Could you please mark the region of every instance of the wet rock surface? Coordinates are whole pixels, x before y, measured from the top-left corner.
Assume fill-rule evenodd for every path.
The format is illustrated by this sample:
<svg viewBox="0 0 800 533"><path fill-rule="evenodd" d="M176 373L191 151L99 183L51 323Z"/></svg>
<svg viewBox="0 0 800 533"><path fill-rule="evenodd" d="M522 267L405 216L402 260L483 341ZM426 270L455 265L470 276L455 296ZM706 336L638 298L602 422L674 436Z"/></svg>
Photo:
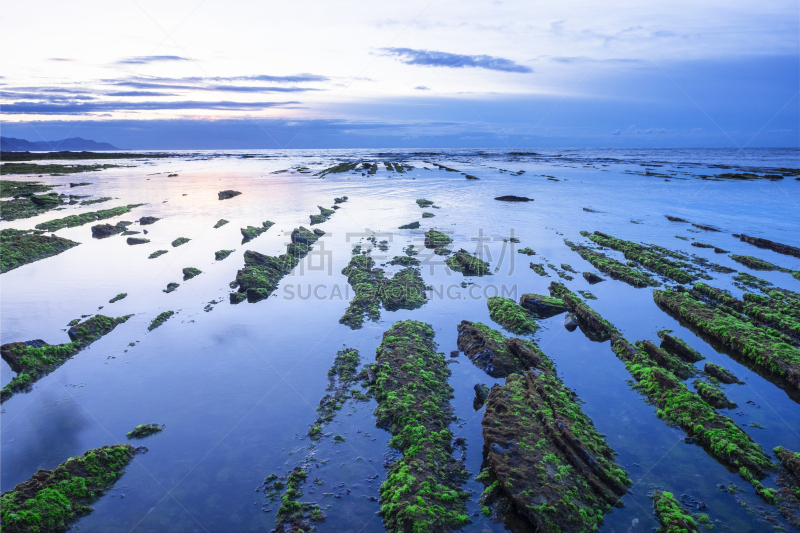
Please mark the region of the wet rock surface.
<svg viewBox="0 0 800 533"><path fill-rule="evenodd" d="M49 236L39 234L30 231L18 230L8 228L0 230L0 273L4 273L30 263L57 255L79 245L80 243L53 235Z"/></svg>
<svg viewBox="0 0 800 533"><path fill-rule="evenodd" d="M242 194L241 192L232 190L223 190L225 191L220 191L218 194L218 199L221 200L229 199L239 195Z"/></svg>
<svg viewBox="0 0 800 533"><path fill-rule="evenodd" d="M499 378L505 377L513 373L520 373L529 368L547 366L549 362L533 342L517 338L507 338L501 333L481 323L463 320L458 326L458 346L473 363L492 377Z"/></svg>

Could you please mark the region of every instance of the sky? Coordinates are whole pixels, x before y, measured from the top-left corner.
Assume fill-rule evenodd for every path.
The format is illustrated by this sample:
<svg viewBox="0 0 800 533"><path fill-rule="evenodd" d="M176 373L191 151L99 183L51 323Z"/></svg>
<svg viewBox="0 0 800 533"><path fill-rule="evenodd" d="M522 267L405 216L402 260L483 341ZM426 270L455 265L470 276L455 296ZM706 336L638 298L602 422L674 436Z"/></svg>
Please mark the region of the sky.
<svg viewBox="0 0 800 533"><path fill-rule="evenodd" d="M2 135L34 141L84 137L130 149L404 148L637 147L800 147L800 5L797 1L641 0L492 1L410 0L395 2L364 0L345 1L135 0L89 0L26 2L4 0L0 6L0 110Z"/></svg>

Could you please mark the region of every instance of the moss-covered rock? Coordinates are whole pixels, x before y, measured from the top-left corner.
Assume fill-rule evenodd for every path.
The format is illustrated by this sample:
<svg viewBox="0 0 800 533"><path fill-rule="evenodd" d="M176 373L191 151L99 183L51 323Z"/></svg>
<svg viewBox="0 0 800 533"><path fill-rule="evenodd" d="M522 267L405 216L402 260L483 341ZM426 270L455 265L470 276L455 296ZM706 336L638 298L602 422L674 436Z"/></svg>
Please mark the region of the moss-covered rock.
<svg viewBox="0 0 800 533"><path fill-rule="evenodd" d="M442 354L435 352L434 333L430 325L415 321L409 320L395 323L384 335L377 352L373 381L369 388L378 404L375 412L377 425L390 431L392 435L390 445L404 453L390 468L387 479L380 487L381 515L387 532L396 533L412 531L439 532L454 531L469 523L465 502L469 495L460 488L467 476L462 464L453 457L452 432L448 429L452 419L450 402L453 390L447 382L451 373Z"/></svg>
<svg viewBox="0 0 800 533"><path fill-rule="evenodd" d="M202 271L196 268L192 267L187 267L182 269L183 275L183 280L186 281L193 278L202 273Z"/></svg>
<svg viewBox="0 0 800 533"><path fill-rule="evenodd" d="M417 229L420 227L420 223L417 221L415 221L410 223L399 226L398 229Z"/></svg>
<svg viewBox="0 0 800 533"><path fill-rule="evenodd" d="M23 197L5 201L0 201L0 220L9 221L37 216L56 208L65 203L57 193L47 193L46 195Z"/></svg>
<svg viewBox="0 0 800 533"><path fill-rule="evenodd" d="M674 354L689 362L697 362L706 358L703 355L693 348L691 347L684 341L678 337L670 334L669 330L662 330L657 333L661 341L661 347L669 352Z"/></svg>
<svg viewBox="0 0 800 533"><path fill-rule="evenodd" d="M261 227L257 227L249 226L246 228L241 228L240 230L243 237L242 243L247 242L257 237L268 230L268 229L274 225L274 222L268 221L263 221Z"/></svg>
<svg viewBox="0 0 800 533"><path fill-rule="evenodd" d="M168 253L168 250L158 250L156 251L151 253L148 257L148 258L153 259L158 257L164 254Z"/></svg>
<svg viewBox="0 0 800 533"><path fill-rule="evenodd" d="M436 251L443 250L447 251L447 246L453 241L450 237L434 229L431 229L424 233L425 239L424 244L426 248L433 249Z"/></svg>
<svg viewBox="0 0 800 533"><path fill-rule="evenodd" d="M54 186L52 185L47 185L40 182L30 181L0 180L0 197L27 197L36 194L50 192Z"/></svg>
<svg viewBox="0 0 800 533"><path fill-rule="evenodd" d="M392 278L387 278L383 270L376 267L373 259L368 255L355 255L342 271L356 294L339 322L355 329L361 328L365 317L376 322L380 317L380 306L389 311L419 308L428 301L425 294L426 286L417 268L407 267L398 272Z"/></svg>
<svg viewBox="0 0 800 533"><path fill-rule="evenodd" d="M565 244L600 271L605 273L614 279L623 281L635 287L659 286L661 284L655 280L648 274L644 273L637 269L623 263L585 246L577 245L565 239Z"/></svg>
<svg viewBox="0 0 800 533"><path fill-rule="evenodd" d="M466 276L482 276L491 274L489 263L481 260L480 258L471 254L463 249L461 249L446 260L446 264L453 270L461 273Z"/></svg>
<svg viewBox="0 0 800 533"><path fill-rule="evenodd" d="M655 514L661 525L657 533L699 533L698 525L696 521L673 496L670 492L657 491L653 494Z"/></svg>
<svg viewBox="0 0 800 533"><path fill-rule="evenodd" d="M148 331L152 331L160 326L165 322L172 316L176 313L170 310L160 313L157 317L153 319L148 327Z"/></svg>
<svg viewBox="0 0 800 533"><path fill-rule="evenodd" d="M494 296L487 299L487 303L490 313L490 318L509 332L516 334L531 334L535 333L539 326L533 319L530 313L511 299L498 296Z"/></svg>
<svg viewBox="0 0 800 533"><path fill-rule="evenodd" d="M737 376L725 368L719 365L713 363L707 362L704 367L704 372L709 375L715 378L719 381L726 384L745 384Z"/></svg>
<svg viewBox="0 0 800 533"><path fill-rule="evenodd" d="M229 256L229 255L235 251L236 250L227 250L223 249L225 250L219 250L215 252L215 260L219 261L223 260Z"/></svg>
<svg viewBox="0 0 800 533"><path fill-rule="evenodd" d="M479 368L483 370L489 375L496 378L502 378L514 373L521 373L530 367L541 368L550 368L552 364L532 341L515 338L507 339L503 334L482 323L475 323L464 320L458 326L458 348Z"/></svg>
<svg viewBox="0 0 800 533"><path fill-rule="evenodd" d="M129 204L129 205L103 210L72 215L38 224L34 227L38 229L50 232L54 232L63 228L74 227L90 223L99 220L111 218L125 214L135 208L146 204Z"/></svg>
<svg viewBox="0 0 800 533"><path fill-rule="evenodd" d="M782 254L800 258L800 248L779 243L763 238L749 236L742 234L740 235L733 235L741 240L740 241L749 243L760 248L766 248Z"/></svg>
<svg viewBox="0 0 800 533"><path fill-rule="evenodd" d="M110 298L109 303L113 303L120 300L125 298L126 296L127 298L127 293L119 293L111 299Z"/></svg>
<svg viewBox="0 0 800 533"><path fill-rule="evenodd" d="M164 426L163 424L150 423L152 424L145 424L136 426L133 430L127 433L126 435L128 439L142 439L155 434L159 433L163 430Z"/></svg>
<svg viewBox="0 0 800 533"><path fill-rule="evenodd" d="M535 271L538 275L545 277L549 277L549 276L546 272L543 264L536 264L532 262L530 264L530 268Z"/></svg>
<svg viewBox="0 0 800 533"><path fill-rule="evenodd" d="M174 247L177 247L182 245L190 241L191 239L184 237L179 237L172 241L171 245Z"/></svg>
<svg viewBox="0 0 800 533"><path fill-rule="evenodd" d="M24 230L19 230L7 228L0 230L0 273L4 273L29 263L57 255L76 246L80 243L52 235L47 236Z"/></svg>
<svg viewBox="0 0 800 533"><path fill-rule="evenodd" d="M800 349L784 342L769 331L742 320L725 312L694 299L691 295L685 292L655 290L653 294L654 301L663 309L673 315L679 317L719 342L735 353L747 359L757 368L762 370L766 377L779 380L796 391L800 391Z"/></svg>
<svg viewBox="0 0 800 533"><path fill-rule="evenodd" d="M697 391L698 395L705 400L708 404L717 409L733 409L739 406L735 403L730 401L723 391L704 381L699 379L694 381L694 387Z"/></svg>
<svg viewBox="0 0 800 533"><path fill-rule="evenodd" d="M0 356L8 363L10 368L18 374L0 391L0 403L12 397L14 393L27 389L42 377L63 364L70 358L103 336L109 333L118 325L128 320L131 315L114 318L102 315L96 315L82 322L73 321L68 333L71 342L57 345L50 345L41 340L8 343L0 346Z"/></svg>
<svg viewBox="0 0 800 533"><path fill-rule="evenodd" d="M535 316L542 319L551 317L569 311L569 307L562 299L549 296L531 293L521 295L519 304Z"/></svg>
<svg viewBox="0 0 800 533"><path fill-rule="evenodd" d="M483 420L484 452L485 460L483 473L478 477L488 486L481 497L483 505L494 504L496 509L507 500L531 525L533 531L572 533L596 531L603 522L603 516L615 506L623 506L620 497L626 493L631 482L626 472L616 464L613 451L583 412L570 391L557 379L551 365L547 368L535 368L507 377L505 385L494 387L489 395Z"/></svg>
<svg viewBox="0 0 800 533"><path fill-rule="evenodd" d="M229 223L229 221L224 219L219 219L212 228L217 229Z"/></svg>
<svg viewBox="0 0 800 533"><path fill-rule="evenodd" d="M0 496L0 514L4 531L19 533L66 532L79 518L92 512L91 505L115 484L135 454L134 448L126 443L91 450L80 456L69 459L53 470L40 470L27 481Z"/></svg>

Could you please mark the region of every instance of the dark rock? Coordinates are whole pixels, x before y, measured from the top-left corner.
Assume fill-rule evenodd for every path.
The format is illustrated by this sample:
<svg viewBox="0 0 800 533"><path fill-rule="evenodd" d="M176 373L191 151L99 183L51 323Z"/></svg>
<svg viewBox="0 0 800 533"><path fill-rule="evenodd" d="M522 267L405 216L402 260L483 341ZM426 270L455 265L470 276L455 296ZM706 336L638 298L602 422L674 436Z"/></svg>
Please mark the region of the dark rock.
<svg viewBox="0 0 800 533"><path fill-rule="evenodd" d="M127 240L127 244L130 245L135 245L148 243L151 241L148 239L144 238L128 237Z"/></svg>
<svg viewBox="0 0 800 533"><path fill-rule="evenodd" d="M558 298L536 294L523 294L520 299L520 305L535 314L540 318L548 318L560 314L569 310L569 306L562 300Z"/></svg>
<svg viewBox="0 0 800 533"><path fill-rule="evenodd" d="M154 223L161 219L160 218L149 216L144 216L139 219L139 223L142 225L149 225Z"/></svg>
<svg viewBox="0 0 800 533"><path fill-rule="evenodd" d="M665 215L665 216L669 221L685 223L688 223L688 221L678 217L668 216L670 215Z"/></svg>
<svg viewBox="0 0 800 533"><path fill-rule="evenodd" d="M511 195L503 195L505 196L496 197L495 200L501 201L512 202L522 202L535 201L531 198Z"/></svg>
<svg viewBox="0 0 800 533"><path fill-rule="evenodd" d="M450 352L450 357L454 358L458 357L460 353L459 350L454 350Z"/></svg>
<svg viewBox="0 0 800 533"><path fill-rule="evenodd" d="M224 191L219 191L218 196L219 200L229 199L239 195L242 194L241 192L232 190L226 190Z"/></svg>
<svg viewBox="0 0 800 533"><path fill-rule="evenodd" d="M490 391L489 387L485 384L474 384L475 397L473 402L473 406L476 411L480 409L484 404L489 395Z"/></svg>
<svg viewBox="0 0 800 533"><path fill-rule="evenodd" d="M91 227L92 236L96 238L103 238L121 233L125 230L125 226L117 224L118 225L104 224L100 224Z"/></svg>
<svg viewBox="0 0 800 533"><path fill-rule="evenodd" d="M600 282L605 281L603 278L591 272L585 272L584 271L583 276L587 282L591 284L595 284Z"/></svg>
<svg viewBox="0 0 800 533"><path fill-rule="evenodd" d="M572 313L568 313L565 318L564 323L565 328L570 331L574 331L579 325L576 317Z"/></svg>

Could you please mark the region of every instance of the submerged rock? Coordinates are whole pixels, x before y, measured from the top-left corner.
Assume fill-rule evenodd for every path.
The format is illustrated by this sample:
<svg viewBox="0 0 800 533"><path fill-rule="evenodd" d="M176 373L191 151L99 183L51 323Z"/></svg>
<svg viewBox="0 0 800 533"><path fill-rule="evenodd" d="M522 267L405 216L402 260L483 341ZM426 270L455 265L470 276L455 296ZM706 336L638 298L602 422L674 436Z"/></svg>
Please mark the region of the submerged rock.
<svg viewBox="0 0 800 533"><path fill-rule="evenodd" d="M564 321L564 325L566 329L570 331L574 331L578 328L579 324L576 316L572 313L568 313L565 317Z"/></svg>
<svg viewBox="0 0 800 533"><path fill-rule="evenodd" d="M524 197L522 196L506 195L504 196L496 197L495 200L509 202L524 202L535 201L531 198Z"/></svg>

